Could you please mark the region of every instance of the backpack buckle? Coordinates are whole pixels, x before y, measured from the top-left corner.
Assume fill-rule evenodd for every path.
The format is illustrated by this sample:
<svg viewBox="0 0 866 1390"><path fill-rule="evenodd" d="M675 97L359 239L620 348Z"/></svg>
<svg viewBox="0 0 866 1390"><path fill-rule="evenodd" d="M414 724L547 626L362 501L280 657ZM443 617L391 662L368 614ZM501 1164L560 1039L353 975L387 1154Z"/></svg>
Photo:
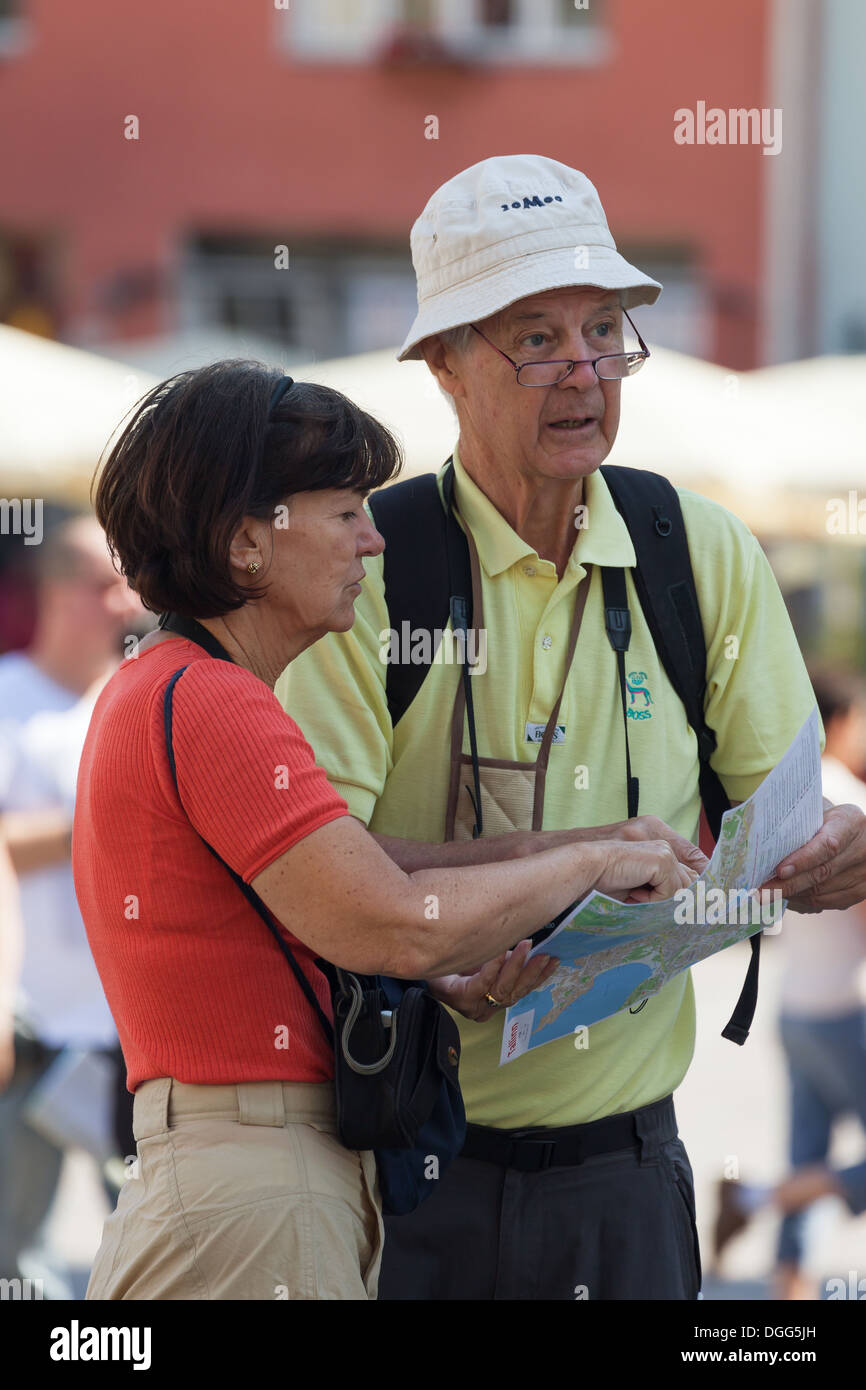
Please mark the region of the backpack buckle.
<svg viewBox="0 0 866 1390"><path fill-rule="evenodd" d="M631 620L629 608L605 607L605 621L607 633L610 644L615 651L627 651L630 643L631 629Z"/></svg>
<svg viewBox="0 0 866 1390"><path fill-rule="evenodd" d="M673 527L671 519L663 514L663 509L659 506L653 506L654 526L655 531L660 537L665 538L671 534Z"/></svg>

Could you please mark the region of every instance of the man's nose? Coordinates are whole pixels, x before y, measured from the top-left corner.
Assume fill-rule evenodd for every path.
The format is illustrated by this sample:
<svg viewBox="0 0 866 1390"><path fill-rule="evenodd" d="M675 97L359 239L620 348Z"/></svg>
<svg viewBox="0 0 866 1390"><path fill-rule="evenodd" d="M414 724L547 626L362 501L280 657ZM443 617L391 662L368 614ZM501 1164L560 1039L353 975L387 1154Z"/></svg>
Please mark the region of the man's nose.
<svg viewBox="0 0 866 1390"><path fill-rule="evenodd" d="M594 386L597 380L597 376L592 360L575 360L572 370L556 385L563 387L575 387L580 390L587 390Z"/></svg>

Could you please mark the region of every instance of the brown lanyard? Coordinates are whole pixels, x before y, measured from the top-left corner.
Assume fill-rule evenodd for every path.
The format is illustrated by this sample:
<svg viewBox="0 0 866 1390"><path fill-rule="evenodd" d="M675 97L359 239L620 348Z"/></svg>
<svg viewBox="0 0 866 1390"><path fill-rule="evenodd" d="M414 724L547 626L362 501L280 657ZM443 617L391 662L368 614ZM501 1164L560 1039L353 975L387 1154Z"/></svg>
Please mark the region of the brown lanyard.
<svg viewBox="0 0 866 1390"><path fill-rule="evenodd" d="M540 829L542 824L548 763L566 684L571 668L588 595L591 573L588 569L577 588L567 647L562 685L543 733L534 767L535 777L533 796L532 830ZM459 779L454 772L462 758L464 719L468 713L470 742L475 788L473 799L475 810L474 837L480 836L483 831L479 772L473 702L469 683L471 679L466 660L466 645L463 641L463 673L455 697L451 728L451 754L452 776L447 819L452 820L459 788ZM466 534L469 550L473 600L472 632L478 632L484 626L481 574L477 548L471 532L467 529ZM485 759L487 764L526 772L527 763Z"/></svg>

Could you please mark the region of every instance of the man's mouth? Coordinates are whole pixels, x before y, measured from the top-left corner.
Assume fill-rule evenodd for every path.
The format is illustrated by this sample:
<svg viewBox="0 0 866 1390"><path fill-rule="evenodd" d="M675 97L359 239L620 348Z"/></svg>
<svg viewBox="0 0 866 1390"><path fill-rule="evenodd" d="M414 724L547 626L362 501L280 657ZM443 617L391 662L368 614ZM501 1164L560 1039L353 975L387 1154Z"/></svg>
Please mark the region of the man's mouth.
<svg viewBox="0 0 866 1390"><path fill-rule="evenodd" d="M560 420L549 422L549 427L560 431L571 432L586 430L597 423L597 418L591 416L587 417L572 417Z"/></svg>

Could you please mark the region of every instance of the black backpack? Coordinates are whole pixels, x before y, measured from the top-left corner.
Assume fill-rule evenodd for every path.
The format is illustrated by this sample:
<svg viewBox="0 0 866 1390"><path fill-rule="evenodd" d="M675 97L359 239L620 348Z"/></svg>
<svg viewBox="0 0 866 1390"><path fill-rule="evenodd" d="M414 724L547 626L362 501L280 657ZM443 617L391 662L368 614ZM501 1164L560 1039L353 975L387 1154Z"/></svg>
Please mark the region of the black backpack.
<svg viewBox="0 0 866 1390"><path fill-rule="evenodd" d="M717 741L705 720L706 647L681 507L674 487L663 476L629 467L605 465L600 470L631 537L638 560L632 576L663 669L682 702L698 743L700 795L713 838L718 838L722 814L731 804L709 761ZM370 505L376 526L385 539L384 566L385 596L391 629L402 631L402 623L431 632L444 629L450 616L455 632L468 630L472 620L472 594L468 542L452 511L453 465L445 473L442 504L435 473L411 478L372 495ZM602 568L607 638L616 656L626 738L627 816L638 815L639 785L631 773L626 712L625 657L632 631L623 568ZM750 936L751 957L743 989L722 1036L742 1046L748 1036L757 1001L761 931ZM386 693L390 716L395 726L410 705L429 671L426 664L388 663ZM475 752L471 683L463 664L473 756Z"/></svg>

